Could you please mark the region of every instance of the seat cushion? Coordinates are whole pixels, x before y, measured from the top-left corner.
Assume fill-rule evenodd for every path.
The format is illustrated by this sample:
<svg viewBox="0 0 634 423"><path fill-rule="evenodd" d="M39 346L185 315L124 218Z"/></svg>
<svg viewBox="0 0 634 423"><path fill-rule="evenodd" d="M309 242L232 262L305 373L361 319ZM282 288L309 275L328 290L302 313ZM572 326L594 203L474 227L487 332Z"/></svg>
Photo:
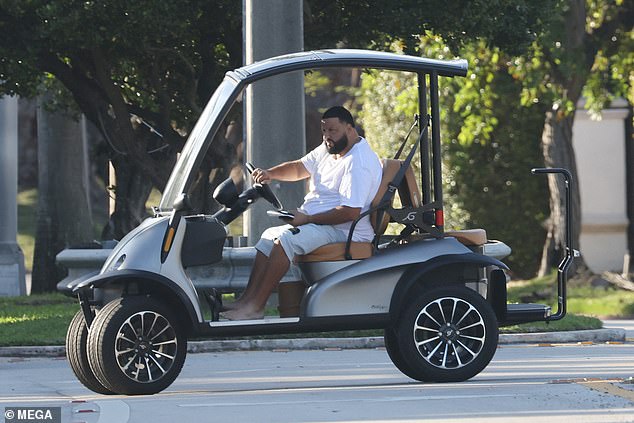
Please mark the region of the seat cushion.
<svg viewBox="0 0 634 423"><path fill-rule="evenodd" d="M446 231L443 235L450 237L454 237L460 242L465 245L484 245L487 241L487 237L485 229L468 229L470 230Z"/></svg>
<svg viewBox="0 0 634 423"><path fill-rule="evenodd" d="M334 243L332 244L328 244L318 248L309 254L297 256L296 258L296 262L313 262L336 261L340 261L345 260L345 249L346 243ZM350 251L352 259L358 260L367 258L372 256L373 248L372 243L368 242L352 242L351 245Z"/></svg>

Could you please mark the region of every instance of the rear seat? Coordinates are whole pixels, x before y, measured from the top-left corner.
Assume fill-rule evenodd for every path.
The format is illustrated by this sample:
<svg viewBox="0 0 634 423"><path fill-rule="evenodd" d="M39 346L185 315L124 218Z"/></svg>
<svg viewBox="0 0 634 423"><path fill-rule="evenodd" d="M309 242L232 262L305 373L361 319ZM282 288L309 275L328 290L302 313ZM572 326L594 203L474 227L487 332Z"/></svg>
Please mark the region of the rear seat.
<svg viewBox="0 0 634 423"><path fill-rule="evenodd" d="M345 251L346 243L333 243L321 247L306 255L296 256L296 262L300 263L324 261L338 261L345 260ZM418 206L420 203L420 194L418 190L414 173L410 165L405 174L403 181L399 187L398 191L401 202L408 205L410 204ZM402 161L394 159L383 159L382 164L383 169L381 184L372 202L372 207L376 206L380 201L387 190L388 186L400 168ZM362 243L356 242L351 242L350 252L352 259L362 259L370 257L373 252L373 247L371 242ZM381 235L385 232L390 219L387 213L384 214L380 223L377 228L376 221L376 211L370 215L371 222L376 234ZM415 186L415 190L410 188Z"/></svg>

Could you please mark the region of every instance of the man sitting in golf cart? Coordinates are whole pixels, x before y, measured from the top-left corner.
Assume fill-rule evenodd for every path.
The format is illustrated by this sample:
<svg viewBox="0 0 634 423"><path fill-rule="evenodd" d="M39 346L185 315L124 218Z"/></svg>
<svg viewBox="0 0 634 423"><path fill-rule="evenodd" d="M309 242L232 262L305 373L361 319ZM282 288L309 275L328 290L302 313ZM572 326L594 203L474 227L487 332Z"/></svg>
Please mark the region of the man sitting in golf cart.
<svg viewBox="0 0 634 423"><path fill-rule="evenodd" d="M322 117L321 124L323 143L299 160L286 162L268 169L255 169L251 175L256 183L268 183L272 180L295 181L310 178L310 187L302 205L284 225L268 228L255 246L257 253L246 290L236 302L225 305L225 312L220 316L232 320L258 319L263 317L266 301L285 273L296 256L307 254L326 244L346 242L352 222L368 209L379 188L381 180L382 168L379 159L365 139L358 135L351 113L343 107L335 106L327 110ZM356 242L371 242L375 235L368 215L356 225L352 240Z"/></svg>

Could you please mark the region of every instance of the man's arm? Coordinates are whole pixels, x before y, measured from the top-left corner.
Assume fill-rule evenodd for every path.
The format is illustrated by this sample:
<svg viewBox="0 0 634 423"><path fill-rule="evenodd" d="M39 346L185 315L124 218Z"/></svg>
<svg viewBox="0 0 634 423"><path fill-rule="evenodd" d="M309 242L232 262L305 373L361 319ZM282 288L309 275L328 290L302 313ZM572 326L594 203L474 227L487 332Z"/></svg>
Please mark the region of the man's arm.
<svg viewBox="0 0 634 423"><path fill-rule="evenodd" d="M272 180L287 181L296 181L308 178L310 175L300 159L294 161L284 162L267 170L258 168L254 170L252 175L253 179L256 183L267 183Z"/></svg>
<svg viewBox="0 0 634 423"><path fill-rule="evenodd" d="M294 211L295 219L289 222L292 226L299 226L305 224L312 223L322 225L334 225L352 221L359 217L361 213L361 208L356 208L345 206L339 206L329 211L312 215L307 215L298 211Z"/></svg>

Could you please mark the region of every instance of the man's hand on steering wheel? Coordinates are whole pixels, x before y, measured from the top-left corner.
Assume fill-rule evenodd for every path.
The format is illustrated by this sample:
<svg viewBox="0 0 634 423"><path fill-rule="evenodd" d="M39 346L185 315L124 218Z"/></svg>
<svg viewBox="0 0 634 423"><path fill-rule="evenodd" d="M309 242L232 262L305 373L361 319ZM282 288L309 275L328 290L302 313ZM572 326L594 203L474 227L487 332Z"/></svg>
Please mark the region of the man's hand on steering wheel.
<svg viewBox="0 0 634 423"><path fill-rule="evenodd" d="M246 164L246 168L253 178L255 183L254 187L262 197L273 205L278 210L282 208L282 204L274 193L269 185L262 182L266 181L270 181L270 176L269 172L264 170L260 168L256 168L252 163L248 162ZM258 180L256 180L254 175L258 175Z"/></svg>
<svg viewBox="0 0 634 423"><path fill-rule="evenodd" d="M254 169L251 175L255 183L264 184L270 183L271 179L270 172L267 170L259 168L255 168L257 169Z"/></svg>

